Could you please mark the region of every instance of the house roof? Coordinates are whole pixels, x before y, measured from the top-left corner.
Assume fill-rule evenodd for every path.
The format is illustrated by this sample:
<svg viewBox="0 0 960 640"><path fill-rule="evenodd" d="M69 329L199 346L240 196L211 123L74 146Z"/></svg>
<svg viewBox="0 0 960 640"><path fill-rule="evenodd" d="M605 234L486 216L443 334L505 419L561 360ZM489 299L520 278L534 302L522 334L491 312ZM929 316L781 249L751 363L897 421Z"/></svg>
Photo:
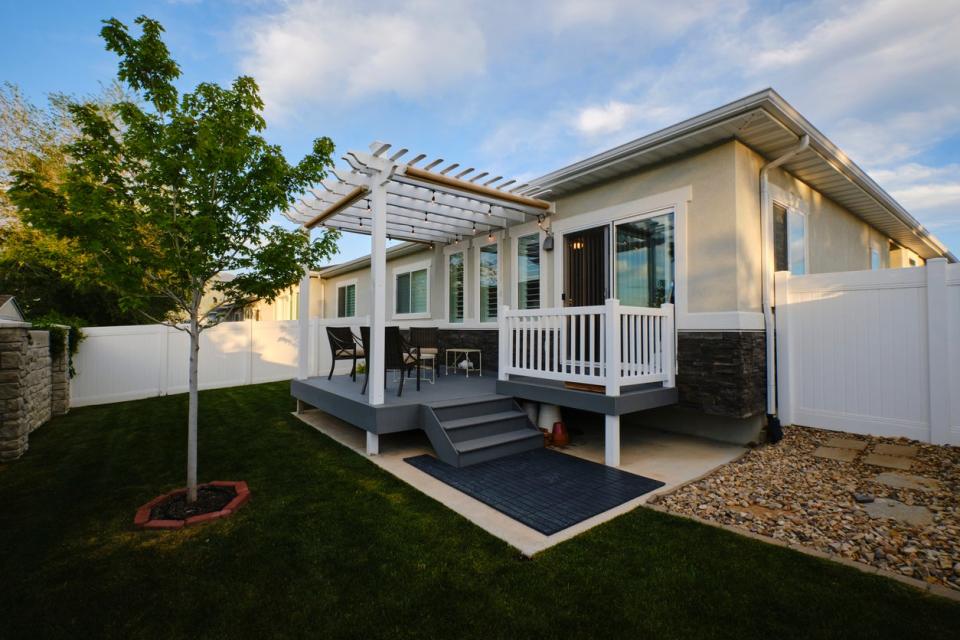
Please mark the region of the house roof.
<svg viewBox="0 0 960 640"><path fill-rule="evenodd" d="M322 278L330 278L366 268L370 265L370 257L369 255L343 263L322 268L314 272ZM424 251L429 250L429 246L418 243L410 242L405 242L389 248L386 251L387 260L389 260Z"/></svg>
<svg viewBox="0 0 960 640"><path fill-rule="evenodd" d="M0 320L11 322L23 322L25 319L22 310L13 295L5 294L0 294Z"/></svg>
<svg viewBox="0 0 960 640"><path fill-rule="evenodd" d="M914 251L923 258L945 257L953 263L958 259L931 233L874 181L841 150L772 89L766 89L708 112L549 173L532 181L527 194L552 200L581 189L735 138L768 159L773 159L795 145L805 133L810 139L809 148L783 164L782 168L847 209L903 246Z"/></svg>

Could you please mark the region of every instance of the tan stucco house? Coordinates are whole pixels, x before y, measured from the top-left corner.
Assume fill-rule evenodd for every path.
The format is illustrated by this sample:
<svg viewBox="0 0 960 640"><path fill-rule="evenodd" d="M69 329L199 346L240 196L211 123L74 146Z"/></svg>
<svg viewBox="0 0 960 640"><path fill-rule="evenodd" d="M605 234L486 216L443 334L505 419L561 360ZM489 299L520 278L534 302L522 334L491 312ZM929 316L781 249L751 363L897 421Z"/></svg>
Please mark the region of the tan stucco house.
<svg viewBox="0 0 960 640"><path fill-rule="evenodd" d="M436 326L448 342L482 348L489 366L497 367L504 305L513 310L551 309L602 305L611 298L629 307L656 308L671 302L675 332L675 401L631 415L628 420L675 424L676 428L742 441L758 437L777 397L768 384L774 271L799 274L918 266L937 256L956 262L955 256L860 168L773 90L765 90L537 178L521 191L524 196L549 203L549 209L510 224L459 233L443 240L408 242L386 249L385 322L402 327ZM369 256L312 273L308 306L312 317L346 324L371 314L371 270ZM525 397L507 375L497 392ZM337 218L326 218L323 225L337 227ZM365 232L345 222L339 229ZM395 227L386 234L402 239Z"/></svg>

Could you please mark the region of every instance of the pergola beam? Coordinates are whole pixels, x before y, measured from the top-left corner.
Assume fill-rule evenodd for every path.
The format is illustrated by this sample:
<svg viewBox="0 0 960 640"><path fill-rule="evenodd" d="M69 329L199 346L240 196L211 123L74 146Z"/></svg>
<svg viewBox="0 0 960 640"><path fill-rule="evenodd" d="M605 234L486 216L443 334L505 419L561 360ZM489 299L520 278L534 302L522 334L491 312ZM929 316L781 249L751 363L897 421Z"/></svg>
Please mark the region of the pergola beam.
<svg viewBox="0 0 960 640"><path fill-rule="evenodd" d="M339 212L349 207L358 200L366 196L369 190L366 186L358 185L353 188L350 192L344 195L338 200L305 224L304 225L305 229L310 229L320 224L325 220L334 216Z"/></svg>
<svg viewBox="0 0 960 640"><path fill-rule="evenodd" d="M437 184L475 195L495 198L516 204L545 211L549 210L550 206L549 202L496 189L461 179L429 171L415 167L407 166L403 170L404 175L423 181Z"/></svg>

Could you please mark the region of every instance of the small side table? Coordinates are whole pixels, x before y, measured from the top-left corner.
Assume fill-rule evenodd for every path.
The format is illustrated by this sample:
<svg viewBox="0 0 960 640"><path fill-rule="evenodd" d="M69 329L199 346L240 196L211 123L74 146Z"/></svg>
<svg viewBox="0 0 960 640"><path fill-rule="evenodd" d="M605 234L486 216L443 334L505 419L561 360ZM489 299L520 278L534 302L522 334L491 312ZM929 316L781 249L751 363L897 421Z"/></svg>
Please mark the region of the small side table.
<svg viewBox="0 0 960 640"><path fill-rule="evenodd" d="M445 351L445 375L449 375L451 353L453 357L453 367L455 371L460 369L459 364L461 362L466 361L468 365L464 370L465 374L468 379L471 371L477 371L479 376L482 376L482 350L473 348L447 348ZM474 368L471 356L476 353L478 360L478 366Z"/></svg>

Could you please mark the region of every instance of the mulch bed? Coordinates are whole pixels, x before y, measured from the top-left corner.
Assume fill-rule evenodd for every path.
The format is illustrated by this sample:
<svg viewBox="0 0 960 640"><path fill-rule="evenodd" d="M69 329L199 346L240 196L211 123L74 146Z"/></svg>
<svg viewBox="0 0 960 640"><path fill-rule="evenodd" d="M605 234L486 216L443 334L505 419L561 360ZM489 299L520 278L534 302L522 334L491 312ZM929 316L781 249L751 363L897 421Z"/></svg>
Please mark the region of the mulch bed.
<svg viewBox="0 0 960 640"><path fill-rule="evenodd" d="M785 542L798 544L934 584L960 590L960 447L933 445L901 439L863 436L795 426L785 430L785 437L779 444L761 446L698 481L659 498L657 502L667 510L741 528ZM916 445L917 453L907 474L927 478L935 482L933 489L894 488L880 481L879 475L892 470L864 463L864 459L879 443ZM855 494L869 494L879 499L893 499L910 506L924 507L932 514L929 524L911 524L895 519L870 517L864 505L856 503ZM812 452L835 436L863 441L868 445L850 462L813 457Z"/></svg>
<svg viewBox="0 0 960 640"><path fill-rule="evenodd" d="M177 529L229 516L250 499L250 489L245 481L214 481L198 487L198 500L193 504L186 503L186 489L178 489L157 497L139 508L134 518L134 526L146 529Z"/></svg>
<svg viewBox="0 0 960 640"><path fill-rule="evenodd" d="M192 504L188 503L184 493L173 496L168 500L153 507L150 512L150 519L155 520L184 520L192 516L215 512L219 512L237 496L237 492L234 487L226 486L208 486L199 486L197 501Z"/></svg>

